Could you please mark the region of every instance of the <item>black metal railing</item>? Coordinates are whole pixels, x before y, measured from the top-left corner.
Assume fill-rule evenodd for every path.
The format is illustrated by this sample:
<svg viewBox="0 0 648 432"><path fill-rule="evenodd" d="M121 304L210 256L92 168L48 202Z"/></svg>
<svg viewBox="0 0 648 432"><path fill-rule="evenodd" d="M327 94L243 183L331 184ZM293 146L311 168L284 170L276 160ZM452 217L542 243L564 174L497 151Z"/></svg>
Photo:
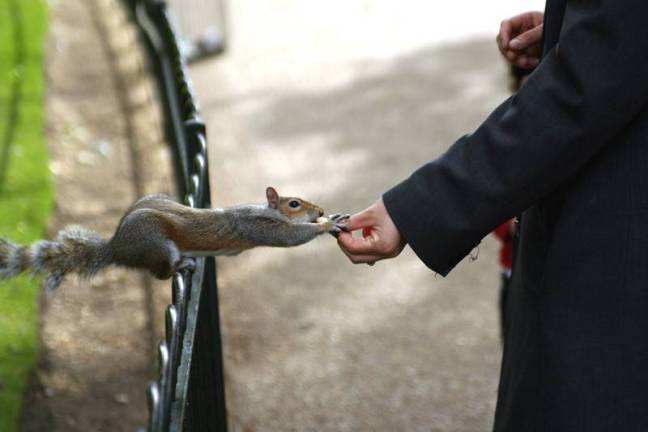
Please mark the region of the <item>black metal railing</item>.
<svg viewBox="0 0 648 432"><path fill-rule="evenodd" d="M158 346L159 379L149 386L149 431L196 431L223 432L227 430L222 353L215 262L213 257L197 258L195 270L174 275L172 286L173 300L166 310L166 337ZM187 205L198 208L210 208L210 193L205 125L202 121L185 62L180 51L178 37L169 14L166 2L157 0L125 0L147 46L152 68L156 74L163 111L166 137L173 151L178 192Z"/></svg>

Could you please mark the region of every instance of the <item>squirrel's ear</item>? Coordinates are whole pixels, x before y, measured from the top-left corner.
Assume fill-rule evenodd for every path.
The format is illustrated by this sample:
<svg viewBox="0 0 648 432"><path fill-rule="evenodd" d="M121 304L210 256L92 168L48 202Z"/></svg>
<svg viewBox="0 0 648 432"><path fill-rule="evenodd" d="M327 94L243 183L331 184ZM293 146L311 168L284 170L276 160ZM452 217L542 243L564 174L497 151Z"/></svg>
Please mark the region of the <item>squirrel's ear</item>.
<svg viewBox="0 0 648 432"><path fill-rule="evenodd" d="M267 187L266 191L266 195L269 207L274 209L278 208L279 200L279 196L276 190L272 187Z"/></svg>

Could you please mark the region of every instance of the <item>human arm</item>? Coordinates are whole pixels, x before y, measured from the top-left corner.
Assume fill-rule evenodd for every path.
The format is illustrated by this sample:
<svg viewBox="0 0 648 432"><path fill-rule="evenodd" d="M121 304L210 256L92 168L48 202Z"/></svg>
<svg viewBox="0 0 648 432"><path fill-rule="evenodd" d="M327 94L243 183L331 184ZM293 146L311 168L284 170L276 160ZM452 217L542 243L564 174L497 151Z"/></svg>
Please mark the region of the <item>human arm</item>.
<svg viewBox="0 0 648 432"><path fill-rule="evenodd" d="M648 100L648 27L644 24L648 16L648 4L626 0L600 0L584 2L568 2L559 41L546 55L521 90L498 107L475 132L460 139L441 157L425 165L403 182L384 194L383 199L387 211L403 238L430 268L444 276L497 225L538 201L574 174L623 131L644 108Z"/></svg>

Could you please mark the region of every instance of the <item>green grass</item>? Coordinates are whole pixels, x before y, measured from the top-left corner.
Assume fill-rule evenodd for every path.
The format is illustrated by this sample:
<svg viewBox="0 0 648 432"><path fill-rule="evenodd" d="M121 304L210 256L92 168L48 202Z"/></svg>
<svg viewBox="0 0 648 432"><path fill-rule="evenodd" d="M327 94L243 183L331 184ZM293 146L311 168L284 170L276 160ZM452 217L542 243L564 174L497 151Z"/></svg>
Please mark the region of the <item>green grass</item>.
<svg viewBox="0 0 648 432"><path fill-rule="evenodd" d="M3 140L9 125L11 90L16 80L21 80L21 95L15 131L9 153L8 168L4 173L0 173L0 235L22 243L28 243L43 236L53 202L53 188L43 134L43 51L47 19L45 0L0 0L0 155L3 150ZM38 338L37 298L41 284L38 280L21 277L0 284L0 432L12 432L16 430L16 419L20 415L21 405L29 374L34 364ZM19 21L22 25L24 38L24 62L19 67L15 65L16 44L14 7L18 7Z"/></svg>

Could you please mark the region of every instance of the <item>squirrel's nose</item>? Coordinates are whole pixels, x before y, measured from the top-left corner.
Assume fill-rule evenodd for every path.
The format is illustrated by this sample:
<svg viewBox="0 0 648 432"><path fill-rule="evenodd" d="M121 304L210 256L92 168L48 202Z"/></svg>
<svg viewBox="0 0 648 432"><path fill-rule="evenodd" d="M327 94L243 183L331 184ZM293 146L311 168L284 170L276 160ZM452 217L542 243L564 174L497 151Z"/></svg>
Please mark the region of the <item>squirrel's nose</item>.
<svg viewBox="0 0 648 432"><path fill-rule="evenodd" d="M322 217L324 215L324 211L320 209L319 212L319 216Z"/></svg>

